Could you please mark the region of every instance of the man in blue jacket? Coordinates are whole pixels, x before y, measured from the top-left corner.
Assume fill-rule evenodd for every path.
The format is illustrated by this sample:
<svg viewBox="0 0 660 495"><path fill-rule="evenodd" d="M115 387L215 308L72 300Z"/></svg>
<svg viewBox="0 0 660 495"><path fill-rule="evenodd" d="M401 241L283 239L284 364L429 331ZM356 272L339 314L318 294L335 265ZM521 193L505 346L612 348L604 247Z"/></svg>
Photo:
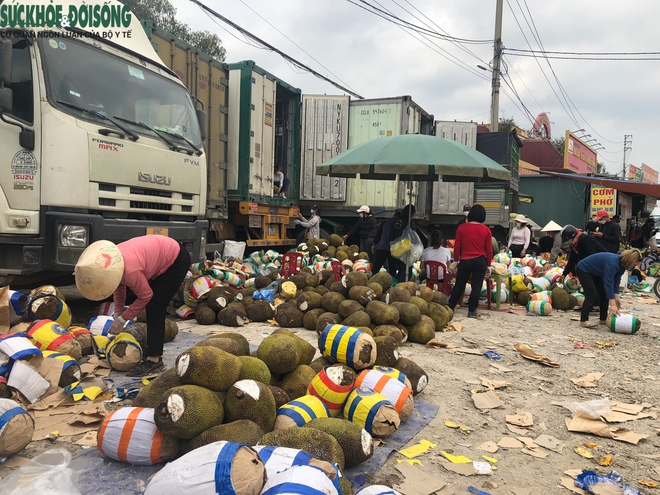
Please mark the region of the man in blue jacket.
<svg viewBox="0 0 660 495"><path fill-rule="evenodd" d="M631 249L619 254L621 255L605 252L595 253L581 260L577 265L577 275L583 288L585 299L581 309L581 327L593 328L598 324L588 322L590 311L595 302L599 300L600 314L600 324L605 325L607 318L609 305L609 314L619 315L621 307L620 290L620 281L624 272L633 268L643 259L639 250Z"/></svg>

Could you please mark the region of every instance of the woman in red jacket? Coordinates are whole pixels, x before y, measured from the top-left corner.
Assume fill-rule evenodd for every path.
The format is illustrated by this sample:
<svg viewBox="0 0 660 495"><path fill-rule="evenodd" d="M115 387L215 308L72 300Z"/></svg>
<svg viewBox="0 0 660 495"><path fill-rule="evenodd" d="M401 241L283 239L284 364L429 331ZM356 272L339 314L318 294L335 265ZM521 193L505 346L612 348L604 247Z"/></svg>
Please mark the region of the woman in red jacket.
<svg viewBox="0 0 660 495"><path fill-rule="evenodd" d="M492 235L490 229L482 223L486 220L486 212L483 206L475 205L470 210L467 217L467 223L458 226L454 246L454 260L459 262L456 282L451 294L448 304L453 311L464 293L466 285L471 276L472 289L468 303L468 317L477 317L477 309L483 282L487 269L493 257L492 246Z"/></svg>
<svg viewBox="0 0 660 495"><path fill-rule="evenodd" d="M140 377L161 371L164 367L162 359L165 331L165 320L168 305L183 282L191 264L191 259L187 250L174 239L159 235L148 235L134 238L116 245L109 241L98 241L90 245L82 254L75 268L76 285L83 296L91 300L100 301L114 294L115 312L113 316L114 320L107 333L114 335L120 333L127 321L132 321L145 307L147 322L147 348L143 351L147 357L128 372L128 376ZM127 287L137 296L137 300L124 311Z"/></svg>

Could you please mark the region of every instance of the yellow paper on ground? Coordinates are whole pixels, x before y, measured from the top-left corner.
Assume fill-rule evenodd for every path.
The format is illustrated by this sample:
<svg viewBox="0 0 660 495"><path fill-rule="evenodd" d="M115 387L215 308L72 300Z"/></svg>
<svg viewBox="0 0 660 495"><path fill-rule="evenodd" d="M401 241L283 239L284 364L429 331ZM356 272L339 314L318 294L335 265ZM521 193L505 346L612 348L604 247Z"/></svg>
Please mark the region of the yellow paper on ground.
<svg viewBox="0 0 660 495"><path fill-rule="evenodd" d="M414 445L406 449L400 450L399 453L410 459L414 458L431 450L436 447L436 445L426 440L422 440Z"/></svg>
<svg viewBox="0 0 660 495"><path fill-rule="evenodd" d="M452 463L457 464L464 464L471 463L474 462L470 459L464 456L458 455L460 456L455 456L444 451L440 453L448 460Z"/></svg>

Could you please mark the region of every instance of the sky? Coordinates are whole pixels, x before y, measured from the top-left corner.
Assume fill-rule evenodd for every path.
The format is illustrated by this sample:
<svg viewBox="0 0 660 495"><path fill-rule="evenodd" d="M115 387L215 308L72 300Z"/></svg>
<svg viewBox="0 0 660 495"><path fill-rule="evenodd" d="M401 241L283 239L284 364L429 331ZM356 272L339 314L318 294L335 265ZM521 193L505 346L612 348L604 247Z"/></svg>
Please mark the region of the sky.
<svg viewBox="0 0 660 495"><path fill-rule="evenodd" d="M463 120L490 123L491 75L476 65L487 67L493 56L496 0L376 0L367 0L407 22L457 38L490 42L475 44L454 44L438 38L422 38L345 0L201 0L203 3L289 55L368 99L407 95L438 120ZM611 0L504 0L502 34L505 78L513 88L501 83L507 94L500 95L500 117L513 118L520 127L531 130L533 117L544 111L550 117L552 138L563 136L566 130L586 129L577 135L589 134L605 148L597 153L609 173L622 173L624 135L632 135L632 150L627 153L626 163L641 167L642 162L660 171L656 131L657 112L660 107L660 60L644 61L562 60L515 56L505 49L539 49L538 38L546 51L595 52L660 52L657 23L660 18L660 0L615 1ZM250 60L307 94L343 94L338 88L292 66L277 54L256 47L231 27L209 16L189 0L170 0L178 11L177 18L196 30L205 29L219 35L227 51L227 62Z"/></svg>

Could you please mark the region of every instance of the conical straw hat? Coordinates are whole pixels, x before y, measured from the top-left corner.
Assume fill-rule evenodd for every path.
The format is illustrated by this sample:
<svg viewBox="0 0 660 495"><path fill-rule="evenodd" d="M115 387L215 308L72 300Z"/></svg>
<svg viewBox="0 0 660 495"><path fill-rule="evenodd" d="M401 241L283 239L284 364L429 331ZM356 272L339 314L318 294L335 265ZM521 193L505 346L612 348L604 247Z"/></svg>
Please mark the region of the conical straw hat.
<svg viewBox="0 0 660 495"><path fill-rule="evenodd" d="M563 228L555 222L551 220L541 231L542 232L560 232Z"/></svg>
<svg viewBox="0 0 660 495"><path fill-rule="evenodd" d="M120 283L124 272L124 263L122 255L117 246L110 241L102 240L93 243L87 247L80 257L74 271L77 288L84 297L90 300L99 301L108 297L116 290Z"/></svg>

